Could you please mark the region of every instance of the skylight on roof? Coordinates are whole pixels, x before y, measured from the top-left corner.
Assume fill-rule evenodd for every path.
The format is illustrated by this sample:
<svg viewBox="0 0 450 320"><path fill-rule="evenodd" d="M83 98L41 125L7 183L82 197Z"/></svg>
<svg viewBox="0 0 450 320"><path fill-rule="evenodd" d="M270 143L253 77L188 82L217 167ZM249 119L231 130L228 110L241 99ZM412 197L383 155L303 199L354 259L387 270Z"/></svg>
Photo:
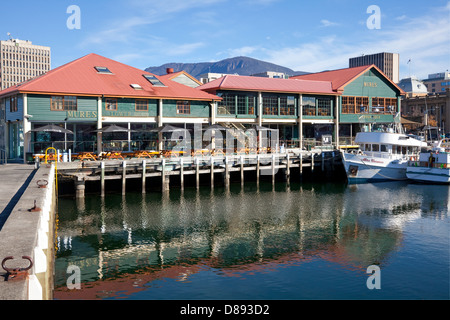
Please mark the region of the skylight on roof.
<svg viewBox="0 0 450 320"><path fill-rule="evenodd" d="M131 87L136 90L140 90L143 88L138 84L130 84Z"/></svg>
<svg viewBox="0 0 450 320"><path fill-rule="evenodd" d="M158 79L153 75L149 75L145 74L143 76L154 86L158 86L165 87L165 85Z"/></svg>
<svg viewBox="0 0 450 320"><path fill-rule="evenodd" d="M96 69L98 73L111 74L113 73L106 67L96 66L95 69Z"/></svg>

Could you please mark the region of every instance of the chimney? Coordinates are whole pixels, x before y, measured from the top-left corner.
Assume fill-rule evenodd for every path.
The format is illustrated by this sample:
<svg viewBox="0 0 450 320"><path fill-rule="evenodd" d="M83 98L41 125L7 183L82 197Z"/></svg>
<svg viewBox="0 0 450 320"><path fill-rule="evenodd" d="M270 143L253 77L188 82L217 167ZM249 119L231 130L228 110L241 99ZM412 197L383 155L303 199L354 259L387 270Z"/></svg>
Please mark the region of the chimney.
<svg viewBox="0 0 450 320"><path fill-rule="evenodd" d="M172 68L167 68L166 71L167 74L171 74L174 73L174 69Z"/></svg>

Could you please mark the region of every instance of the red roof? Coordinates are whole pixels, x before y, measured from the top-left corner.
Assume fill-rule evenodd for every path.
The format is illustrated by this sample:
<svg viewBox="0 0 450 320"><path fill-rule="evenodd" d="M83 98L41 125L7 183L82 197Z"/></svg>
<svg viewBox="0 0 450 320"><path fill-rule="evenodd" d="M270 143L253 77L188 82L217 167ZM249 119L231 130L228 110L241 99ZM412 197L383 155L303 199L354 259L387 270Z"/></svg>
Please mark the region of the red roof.
<svg viewBox="0 0 450 320"><path fill-rule="evenodd" d="M161 80L165 86L156 86L151 84L143 75L154 75L144 71L121 63L96 54L91 53L87 55L50 71L45 74L23 83L8 88L0 92L0 96L8 94L20 92L27 93L52 93L57 94L106 96L123 97L157 98L176 99L199 100L220 100L220 98L202 91L177 83L168 79ZM110 70L112 74L99 73L94 67L106 67ZM133 89L130 84L139 84L143 89Z"/></svg>
<svg viewBox="0 0 450 320"><path fill-rule="evenodd" d="M305 93L311 93L328 94L337 95L332 89L331 81L317 81L303 80L283 79L248 76L227 75L223 77L212 81L197 88L198 89L208 91L213 91L222 89L233 90L258 91L267 92Z"/></svg>
<svg viewBox="0 0 450 320"><path fill-rule="evenodd" d="M291 77L291 79L304 80L310 80L331 81L332 83L333 90L338 91L343 91L345 86L369 70L374 68L402 93L402 89L393 82L378 68L374 65L368 65L366 66L354 67L322 72L295 76Z"/></svg>

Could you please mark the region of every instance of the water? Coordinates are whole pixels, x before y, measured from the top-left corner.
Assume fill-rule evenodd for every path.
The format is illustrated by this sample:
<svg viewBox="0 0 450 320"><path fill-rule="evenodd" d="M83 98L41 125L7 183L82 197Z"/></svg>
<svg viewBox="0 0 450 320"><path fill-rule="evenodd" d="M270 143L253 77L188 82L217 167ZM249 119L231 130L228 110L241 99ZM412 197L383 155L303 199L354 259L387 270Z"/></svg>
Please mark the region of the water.
<svg viewBox="0 0 450 320"><path fill-rule="evenodd" d="M59 200L59 218L55 272L55 299L160 299L164 300L213 299L433 299L449 299L450 246L449 241L449 187L390 182L362 185L328 184L277 184L274 189L271 184L232 185L229 191L223 188L203 189L171 190L170 194L150 193L143 195L138 192L125 195L107 194L104 199L98 196L87 196L83 202L64 197ZM381 289L369 290L367 268L372 265L380 266ZM77 273L67 272L69 266L77 266L81 276L81 289L69 289Z"/></svg>

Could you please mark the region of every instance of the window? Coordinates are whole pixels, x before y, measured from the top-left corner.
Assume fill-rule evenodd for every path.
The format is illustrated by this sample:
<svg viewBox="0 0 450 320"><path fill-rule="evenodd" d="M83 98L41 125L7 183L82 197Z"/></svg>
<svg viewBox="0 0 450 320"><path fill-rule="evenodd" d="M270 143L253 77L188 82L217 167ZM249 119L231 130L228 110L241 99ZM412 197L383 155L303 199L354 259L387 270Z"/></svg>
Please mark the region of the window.
<svg viewBox="0 0 450 320"><path fill-rule="evenodd" d="M96 66L95 69L96 69L98 73L107 74L112 74L112 72L106 67Z"/></svg>
<svg viewBox="0 0 450 320"><path fill-rule="evenodd" d="M278 97L274 96L265 96L267 97L263 97L263 114L266 115L278 115Z"/></svg>
<svg viewBox="0 0 450 320"><path fill-rule="evenodd" d="M117 99L106 98L105 101L105 110L112 111L116 111L117 109Z"/></svg>
<svg viewBox="0 0 450 320"><path fill-rule="evenodd" d="M190 114L190 102L188 101L177 101L177 114Z"/></svg>
<svg viewBox="0 0 450 320"><path fill-rule="evenodd" d="M10 102L10 112L16 112L18 111L17 98L16 96L12 96L9 98Z"/></svg>
<svg viewBox="0 0 450 320"><path fill-rule="evenodd" d="M237 98L237 114L247 114L247 109L246 96L238 95Z"/></svg>
<svg viewBox="0 0 450 320"><path fill-rule="evenodd" d="M331 106L332 104L330 99L317 99L318 101L318 115L321 116L331 116Z"/></svg>
<svg viewBox="0 0 450 320"><path fill-rule="evenodd" d="M236 111L236 104L235 95L227 94L222 95L223 100L219 102L218 107L218 114L224 114L222 115L230 114L234 115Z"/></svg>
<svg viewBox="0 0 450 320"><path fill-rule="evenodd" d="M303 110L303 115L310 116L315 116L316 114L316 98L312 97L304 97L302 98Z"/></svg>
<svg viewBox="0 0 450 320"><path fill-rule="evenodd" d="M342 113L351 114L366 113L370 110L368 108L369 106L369 98L367 97L359 97L347 96L343 96L342 99Z"/></svg>
<svg viewBox="0 0 450 320"><path fill-rule="evenodd" d="M148 102L149 101L145 100L136 99L135 102L135 110L138 111L148 111Z"/></svg>
<svg viewBox="0 0 450 320"><path fill-rule="evenodd" d="M75 96L52 96L51 99L51 110L54 111L76 111L77 109L77 97Z"/></svg>
<svg viewBox="0 0 450 320"><path fill-rule="evenodd" d="M295 97L293 96L287 96L285 97L281 97L280 100L280 115L295 115Z"/></svg>
<svg viewBox="0 0 450 320"><path fill-rule="evenodd" d="M377 113L391 113L396 111L397 107L397 99L395 98L383 98L376 97L372 98L372 112Z"/></svg>
<svg viewBox="0 0 450 320"><path fill-rule="evenodd" d="M356 113L365 113L369 111L368 107L369 105L369 101L368 97L356 97Z"/></svg>
<svg viewBox="0 0 450 320"><path fill-rule="evenodd" d="M149 81L153 86L156 86L165 87L165 86L160 80L155 77L157 76L145 74L142 76Z"/></svg>

